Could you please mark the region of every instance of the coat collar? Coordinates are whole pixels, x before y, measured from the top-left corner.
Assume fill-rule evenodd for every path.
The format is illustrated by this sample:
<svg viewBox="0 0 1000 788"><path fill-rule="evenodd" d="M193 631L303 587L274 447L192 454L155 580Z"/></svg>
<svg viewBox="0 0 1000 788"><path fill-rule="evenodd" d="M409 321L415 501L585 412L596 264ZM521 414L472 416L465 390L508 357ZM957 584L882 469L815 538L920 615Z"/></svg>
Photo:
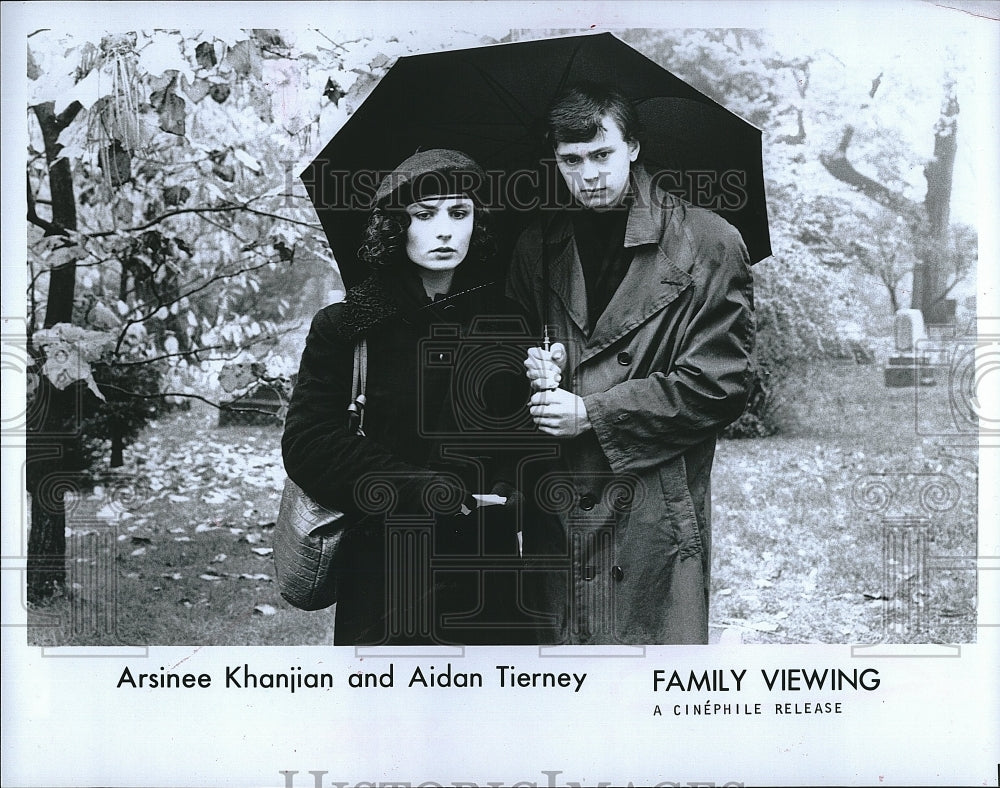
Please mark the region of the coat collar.
<svg viewBox="0 0 1000 788"><path fill-rule="evenodd" d="M549 288L558 296L566 313L581 333L584 344L583 360L596 354L643 322L676 298L692 281L691 275L677 265L665 249L664 237L668 235L684 235L683 218L685 211L683 202L655 185L649 173L642 166L633 168L630 179L631 205L625 233L624 246L634 249L634 258L623 281L595 325L589 326L584 276L573 236L572 222L567 210L550 216L543 232L543 254L547 255Z"/></svg>
<svg viewBox="0 0 1000 788"><path fill-rule="evenodd" d="M339 326L341 336L353 340L378 325L397 317L407 323L456 322L456 317L445 315L445 309L453 304L459 306L458 319L462 319L472 294L494 284L493 282L472 283L457 281L462 289L434 302L422 296L422 286L417 290L418 278L416 283L406 279L407 272L387 272L373 273L360 284L348 290Z"/></svg>

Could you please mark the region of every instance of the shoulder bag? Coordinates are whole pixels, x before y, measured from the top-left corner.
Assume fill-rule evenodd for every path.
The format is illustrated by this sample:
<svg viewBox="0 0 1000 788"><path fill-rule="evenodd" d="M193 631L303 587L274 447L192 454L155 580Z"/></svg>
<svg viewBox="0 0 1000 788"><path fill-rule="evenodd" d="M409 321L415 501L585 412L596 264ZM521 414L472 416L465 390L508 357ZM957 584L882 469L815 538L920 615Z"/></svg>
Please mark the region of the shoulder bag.
<svg viewBox="0 0 1000 788"><path fill-rule="evenodd" d="M336 603L342 540L350 518L340 511L328 509L317 503L290 479L286 478L275 528L273 552L280 595L292 605L302 610L318 610ZM361 337L355 347L351 403L347 406L349 431L363 436L366 376L367 370L367 341Z"/></svg>

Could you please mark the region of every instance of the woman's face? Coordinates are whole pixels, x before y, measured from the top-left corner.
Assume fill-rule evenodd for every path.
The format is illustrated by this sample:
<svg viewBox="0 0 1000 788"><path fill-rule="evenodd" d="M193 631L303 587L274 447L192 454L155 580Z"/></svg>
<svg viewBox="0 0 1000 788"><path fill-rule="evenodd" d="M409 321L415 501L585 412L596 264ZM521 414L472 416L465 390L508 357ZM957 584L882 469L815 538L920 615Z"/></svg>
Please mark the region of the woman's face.
<svg viewBox="0 0 1000 788"><path fill-rule="evenodd" d="M410 221L407 233L406 253L409 259L423 269L437 272L454 270L466 257L472 236L474 223L474 205L468 197L454 195L429 196L405 207Z"/></svg>

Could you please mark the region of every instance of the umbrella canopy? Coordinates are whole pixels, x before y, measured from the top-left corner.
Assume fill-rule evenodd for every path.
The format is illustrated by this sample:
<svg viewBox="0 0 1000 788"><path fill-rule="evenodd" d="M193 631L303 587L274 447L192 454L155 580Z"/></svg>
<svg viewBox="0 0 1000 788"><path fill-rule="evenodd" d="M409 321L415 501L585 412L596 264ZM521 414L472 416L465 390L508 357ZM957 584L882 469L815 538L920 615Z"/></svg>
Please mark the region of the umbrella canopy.
<svg viewBox="0 0 1000 788"><path fill-rule="evenodd" d="M501 265L532 210L548 205L558 180L551 150L544 144L544 120L549 104L565 85L582 80L612 84L634 102L645 130L641 161L652 171L662 173L659 184L694 203L717 211L741 231L753 263L771 255L765 199L760 131L612 35L605 32L401 57L301 176L314 203L347 286L364 279L366 268L356 257L361 234L380 179L416 150L453 147L473 157L489 174L489 205L499 210Z"/></svg>

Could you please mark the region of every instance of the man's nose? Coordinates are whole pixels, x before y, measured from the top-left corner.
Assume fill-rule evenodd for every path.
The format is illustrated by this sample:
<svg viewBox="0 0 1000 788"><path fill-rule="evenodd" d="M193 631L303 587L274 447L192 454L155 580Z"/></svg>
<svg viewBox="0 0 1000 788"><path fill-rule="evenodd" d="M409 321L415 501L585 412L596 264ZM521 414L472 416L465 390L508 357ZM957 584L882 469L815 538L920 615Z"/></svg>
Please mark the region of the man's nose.
<svg viewBox="0 0 1000 788"><path fill-rule="evenodd" d="M582 168L582 176L585 181L590 182L598 180L601 176L601 170L595 162L589 161L585 161Z"/></svg>

